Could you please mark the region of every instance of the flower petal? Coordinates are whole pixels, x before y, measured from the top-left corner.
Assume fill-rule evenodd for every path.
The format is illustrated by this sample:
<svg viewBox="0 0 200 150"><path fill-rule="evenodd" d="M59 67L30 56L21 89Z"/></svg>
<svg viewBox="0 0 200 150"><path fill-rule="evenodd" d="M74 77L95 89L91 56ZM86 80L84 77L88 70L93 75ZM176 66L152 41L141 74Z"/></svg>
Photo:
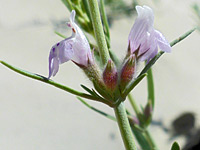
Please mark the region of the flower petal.
<svg viewBox="0 0 200 150"><path fill-rule="evenodd" d="M49 57L49 79L52 75L55 76L58 71L59 67L59 64L61 64L68 61L69 60L73 57L74 53L72 47L74 41L72 37L68 38L54 45L51 49Z"/></svg>
<svg viewBox="0 0 200 150"><path fill-rule="evenodd" d="M74 21L75 19L75 14L76 14L74 10L71 12L70 19L69 27L71 27L73 32L74 42L72 47L73 49L74 54L72 58L71 59L78 64L85 66L89 65L88 64L88 58L92 64L93 60L93 59L90 48L88 41L85 36L81 29L78 27Z"/></svg>
<svg viewBox="0 0 200 150"><path fill-rule="evenodd" d="M70 22L73 23L74 23L76 13L75 10L72 10L71 14L70 15Z"/></svg>
<svg viewBox="0 0 200 150"><path fill-rule="evenodd" d="M73 48L74 38L70 37L71 38L68 38L60 42L59 46L58 44L59 56L58 54L59 59L59 63L61 64L68 61L69 60L73 57L74 53Z"/></svg>
<svg viewBox="0 0 200 150"><path fill-rule="evenodd" d="M147 46L149 42L150 34L152 31L153 27L154 15L152 9L147 6L142 6L144 7L138 6L136 6L136 11L137 9L138 16L130 32L129 37L129 41L131 49L131 52L134 53L138 48L140 45L140 51L142 52L138 52L141 54L147 51L148 46Z"/></svg>
<svg viewBox="0 0 200 150"><path fill-rule="evenodd" d="M53 76L57 73L59 68L59 64L61 64L69 60L73 60L75 63L86 67L88 66L88 62L93 63L93 58L90 50L90 46L84 34L80 28L78 27L74 21L75 19L75 12L74 9L71 13L70 17L70 21L67 25L72 29L72 36L54 45L51 49L49 57L49 79L53 74Z"/></svg>
<svg viewBox="0 0 200 150"><path fill-rule="evenodd" d="M49 79L52 75L55 76L59 69L59 62L58 58L54 57L51 59L49 59L49 75L48 77Z"/></svg>
<svg viewBox="0 0 200 150"><path fill-rule="evenodd" d="M87 39L86 38L84 34L78 26L74 23L75 31L76 31L75 40L73 46L74 53L74 57L72 57L72 60L78 63L79 64L86 66L88 66L88 60L89 58L90 62L93 62L92 54L91 53L90 46Z"/></svg>
<svg viewBox="0 0 200 150"><path fill-rule="evenodd" d="M147 64L148 64L150 60L156 56L158 52L158 48L156 46L155 49L151 51L147 51L144 55L141 56L139 61L143 61L147 60Z"/></svg>
<svg viewBox="0 0 200 150"><path fill-rule="evenodd" d="M167 52L171 52L171 48L170 45L163 35L158 31L154 29L153 25L154 19L154 15L152 9L147 6L142 6L144 7L138 6L136 6L136 8L138 15L134 24L131 30L128 38L131 51L132 54L135 54L139 61L146 61L144 60L150 61L158 52L158 46L159 46L161 50Z"/></svg>
<svg viewBox="0 0 200 150"><path fill-rule="evenodd" d="M155 36L157 39L159 48L163 51L167 52L171 52L171 47L169 43L162 34L162 33L156 30L155 31Z"/></svg>
<svg viewBox="0 0 200 150"><path fill-rule="evenodd" d="M139 59L139 61L146 61L144 60L150 61L158 52L157 44L152 44L152 48L151 46L150 49L142 55L141 56Z"/></svg>

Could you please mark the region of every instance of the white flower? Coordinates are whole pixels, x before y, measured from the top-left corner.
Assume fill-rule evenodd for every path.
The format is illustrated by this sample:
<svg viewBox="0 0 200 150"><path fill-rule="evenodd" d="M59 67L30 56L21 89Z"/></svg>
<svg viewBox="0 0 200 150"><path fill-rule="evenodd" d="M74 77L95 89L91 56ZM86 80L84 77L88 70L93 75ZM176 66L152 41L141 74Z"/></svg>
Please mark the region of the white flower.
<svg viewBox="0 0 200 150"><path fill-rule="evenodd" d="M74 21L75 17L75 13L76 14L74 10L72 10L70 17L70 21L68 24L68 25L72 30L72 36L63 40L60 42L56 44L51 48L49 56L49 79L52 75L55 76L59 69L59 64L61 64L68 61L68 60L72 60L75 63L81 67L87 67L89 63L93 63L93 59L90 48L89 44L85 36L81 30L76 24Z"/></svg>
<svg viewBox="0 0 200 150"><path fill-rule="evenodd" d="M171 47L170 45L163 35L159 31L155 30L153 26L154 22L154 15L152 9L147 6L142 6L144 7L138 6L136 6L136 11L137 9L138 16L131 30L128 38L130 49L131 54L135 54L139 61L143 61L147 60L148 63L158 52L158 46L163 51L167 52L171 52Z"/></svg>

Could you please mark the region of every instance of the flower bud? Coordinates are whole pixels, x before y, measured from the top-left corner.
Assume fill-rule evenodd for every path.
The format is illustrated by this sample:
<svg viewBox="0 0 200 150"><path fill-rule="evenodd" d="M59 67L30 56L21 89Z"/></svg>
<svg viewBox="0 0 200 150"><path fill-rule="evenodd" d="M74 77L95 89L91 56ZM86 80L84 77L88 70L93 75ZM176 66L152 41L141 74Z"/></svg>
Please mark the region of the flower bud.
<svg viewBox="0 0 200 150"><path fill-rule="evenodd" d="M135 55L130 55L129 57L123 66L121 71L120 80L120 85L121 89L124 89L128 83L132 80L135 74L136 70L136 59Z"/></svg>
<svg viewBox="0 0 200 150"><path fill-rule="evenodd" d="M150 124L152 118L153 108L151 101L148 101L148 102L145 108L144 109L144 114L145 124L148 125Z"/></svg>
<svg viewBox="0 0 200 150"><path fill-rule="evenodd" d="M116 67L114 63L113 64L112 60L109 60L103 73L103 80L107 88L108 89L112 91L114 91L116 89L117 85L118 76Z"/></svg>
<svg viewBox="0 0 200 150"><path fill-rule="evenodd" d="M133 125L140 125L140 123L137 117L135 116L131 116L129 119L130 124Z"/></svg>

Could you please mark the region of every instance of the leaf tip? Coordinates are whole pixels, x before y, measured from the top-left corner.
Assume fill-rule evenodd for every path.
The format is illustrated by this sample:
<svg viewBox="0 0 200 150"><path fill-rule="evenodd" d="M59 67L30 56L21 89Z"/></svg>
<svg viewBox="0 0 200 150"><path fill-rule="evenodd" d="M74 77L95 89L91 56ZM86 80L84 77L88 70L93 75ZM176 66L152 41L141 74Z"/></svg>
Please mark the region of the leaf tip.
<svg viewBox="0 0 200 150"><path fill-rule="evenodd" d="M180 147L178 143L176 142L174 142L171 148L171 150L180 150Z"/></svg>
<svg viewBox="0 0 200 150"><path fill-rule="evenodd" d="M5 62L1 60L0 59L0 63L3 64Z"/></svg>

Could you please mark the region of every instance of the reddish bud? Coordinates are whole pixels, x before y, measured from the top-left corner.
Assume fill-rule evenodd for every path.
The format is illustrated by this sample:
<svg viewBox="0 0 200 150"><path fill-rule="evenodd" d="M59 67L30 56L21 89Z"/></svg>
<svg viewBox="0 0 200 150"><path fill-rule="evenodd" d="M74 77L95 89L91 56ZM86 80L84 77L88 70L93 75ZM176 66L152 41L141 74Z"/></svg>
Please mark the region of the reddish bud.
<svg viewBox="0 0 200 150"><path fill-rule="evenodd" d="M129 120L130 124L135 125L140 125L140 123L137 117L135 116L131 116L131 118L129 118Z"/></svg>
<svg viewBox="0 0 200 150"><path fill-rule="evenodd" d="M149 101L146 106L144 110L144 115L146 119L148 119L152 117L153 108L152 105L151 101Z"/></svg>
<svg viewBox="0 0 200 150"><path fill-rule="evenodd" d="M122 68L120 78L120 86L123 88L132 80L135 74L136 70L136 59L135 55L130 55L129 57Z"/></svg>
<svg viewBox="0 0 200 150"><path fill-rule="evenodd" d="M103 73L103 79L106 86L109 90L114 91L116 89L117 85L117 81L118 77L117 70L114 63L113 64L112 60L109 60Z"/></svg>

